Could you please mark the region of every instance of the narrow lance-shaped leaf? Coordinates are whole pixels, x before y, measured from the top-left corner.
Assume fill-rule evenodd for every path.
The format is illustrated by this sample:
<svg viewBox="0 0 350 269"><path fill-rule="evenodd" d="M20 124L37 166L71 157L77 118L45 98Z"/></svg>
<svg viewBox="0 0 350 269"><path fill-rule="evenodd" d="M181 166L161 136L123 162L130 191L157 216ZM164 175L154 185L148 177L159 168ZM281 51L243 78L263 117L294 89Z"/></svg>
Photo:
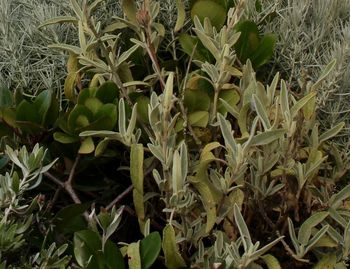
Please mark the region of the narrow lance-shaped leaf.
<svg viewBox="0 0 350 269"><path fill-rule="evenodd" d="M267 112L264 106L261 102L257 95L253 94L253 103L257 113L259 117L260 118L265 130L269 130L271 127L270 121L268 117Z"/></svg>
<svg viewBox="0 0 350 269"><path fill-rule="evenodd" d="M59 16L46 20L41 24L40 24L38 28L41 28L50 25L60 23L64 23L69 22L76 23L78 21L75 17L69 16Z"/></svg>
<svg viewBox="0 0 350 269"><path fill-rule="evenodd" d="M262 145L266 145L274 141L283 137L286 132L286 130L282 129L278 129L276 130L272 130L261 133L254 136L251 141L251 145L259 146Z"/></svg>
<svg viewBox="0 0 350 269"><path fill-rule="evenodd" d="M165 258L165 264L167 268L171 269L175 269L182 268L186 267L186 264L179 251L176 242L175 236L175 232L173 226L169 224L167 224L165 228L163 230L163 237L162 246Z"/></svg>
<svg viewBox="0 0 350 269"><path fill-rule="evenodd" d="M176 23L174 28L174 32L178 32L183 26L185 22L186 17L185 6L182 0L176 0L177 12L177 18Z"/></svg>
<svg viewBox="0 0 350 269"><path fill-rule="evenodd" d="M235 221L239 230L244 248L245 251L249 251L247 250L250 249L252 245L251 237L247 226L242 215L241 214L239 207L236 203L234 206L234 215Z"/></svg>
<svg viewBox="0 0 350 269"><path fill-rule="evenodd" d="M319 137L320 143L321 143L335 136L342 130L345 125L345 122L341 122L329 130L325 132Z"/></svg>
<svg viewBox="0 0 350 269"><path fill-rule="evenodd" d="M301 99L295 104L293 106L290 111L291 111L292 118L295 118L300 109L302 109L312 98L316 96L316 92L311 92L305 96Z"/></svg>
<svg viewBox="0 0 350 269"><path fill-rule="evenodd" d="M315 90L317 90L326 77L327 77L334 68L336 64L336 59L333 59L326 67L321 74L319 78L312 86L312 91Z"/></svg>
<svg viewBox="0 0 350 269"><path fill-rule="evenodd" d="M304 222L301 226L298 235L298 241L302 244L306 246L307 245L311 235L312 228L313 228L324 220L329 214L328 212L319 212L315 213L305 221Z"/></svg>

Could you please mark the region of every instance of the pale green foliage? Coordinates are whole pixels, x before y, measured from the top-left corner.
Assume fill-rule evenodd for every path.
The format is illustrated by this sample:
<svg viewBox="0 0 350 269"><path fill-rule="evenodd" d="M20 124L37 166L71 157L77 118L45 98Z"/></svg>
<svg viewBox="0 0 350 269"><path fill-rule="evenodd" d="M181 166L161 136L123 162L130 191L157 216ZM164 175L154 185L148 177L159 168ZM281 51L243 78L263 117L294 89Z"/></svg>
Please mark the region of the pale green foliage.
<svg viewBox="0 0 350 269"><path fill-rule="evenodd" d="M327 129L342 121L346 121L346 126L335 141L338 145L342 145L344 157L348 158L349 154L347 150L349 142L349 111L348 107L350 87L349 79L350 73L349 65L350 57L350 17L349 13L350 7L350 2L341 0L288 1L260 1L263 7L261 12L255 11L255 0L247 1L246 16L262 22L266 15L274 13L273 19L264 22L261 26L263 32L272 32L277 35L277 41L274 60L271 64L272 70L279 70L292 86L299 84L304 88L307 82L319 76L323 67L333 59L337 61L336 66L318 91L319 118L323 129Z"/></svg>

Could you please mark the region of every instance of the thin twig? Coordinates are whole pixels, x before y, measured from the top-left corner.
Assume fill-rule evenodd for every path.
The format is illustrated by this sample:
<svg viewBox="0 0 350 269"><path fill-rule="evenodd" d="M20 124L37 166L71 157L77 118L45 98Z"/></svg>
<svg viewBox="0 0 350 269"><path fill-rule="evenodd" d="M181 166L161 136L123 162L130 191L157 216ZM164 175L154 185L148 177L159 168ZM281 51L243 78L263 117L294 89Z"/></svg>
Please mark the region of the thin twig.
<svg viewBox="0 0 350 269"><path fill-rule="evenodd" d="M131 185L126 189L114 199L111 203L107 205L106 209L107 211L111 209L112 207L118 203L133 190L133 185Z"/></svg>

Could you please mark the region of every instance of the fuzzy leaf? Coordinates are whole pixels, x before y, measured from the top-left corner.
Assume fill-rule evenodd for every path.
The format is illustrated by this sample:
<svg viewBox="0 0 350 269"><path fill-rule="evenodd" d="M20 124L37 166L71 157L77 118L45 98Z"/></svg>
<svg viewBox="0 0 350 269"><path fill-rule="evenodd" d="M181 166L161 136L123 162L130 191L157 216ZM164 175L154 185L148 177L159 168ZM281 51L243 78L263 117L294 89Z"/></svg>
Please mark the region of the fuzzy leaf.
<svg viewBox="0 0 350 269"><path fill-rule="evenodd" d="M246 252L249 250L252 245L252 243L250 233L242 215L239 207L236 203L234 206L234 215L235 221L239 231L241 237L245 252Z"/></svg>
<svg viewBox="0 0 350 269"><path fill-rule="evenodd" d="M308 244L311 234L312 228L314 227L323 221L329 214L328 212L318 212L316 213L315 213L305 221L304 222L301 226L298 235L298 241L305 246Z"/></svg>
<svg viewBox="0 0 350 269"><path fill-rule="evenodd" d="M265 255L261 257L264 261L268 268L269 269L281 269L280 263L279 262L273 255L269 254L268 254L266 255Z"/></svg>
<svg viewBox="0 0 350 269"><path fill-rule="evenodd" d="M321 135L320 135L319 139L320 143L321 143L335 136L342 130L345 125L345 122L341 122L329 130L325 132Z"/></svg>
<svg viewBox="0 0 350 269"><path fill-rule="evenodd" d="M251 141L251 145L259 146L262 145L266 145L274 141L283 137L286 132L284 129L278 129L276 130L272 130L261 133L254 136Z"/></svg>

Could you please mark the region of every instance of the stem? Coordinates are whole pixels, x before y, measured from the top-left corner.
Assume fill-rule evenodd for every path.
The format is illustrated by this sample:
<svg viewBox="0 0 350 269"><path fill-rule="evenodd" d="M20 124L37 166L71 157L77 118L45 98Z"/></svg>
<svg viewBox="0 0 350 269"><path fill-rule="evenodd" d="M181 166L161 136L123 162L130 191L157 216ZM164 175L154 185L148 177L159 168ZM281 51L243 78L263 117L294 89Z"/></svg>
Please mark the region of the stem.
<svg viewBox="0 0 350 269"><path fill-rule="evenodd" d="M131 185L126 189L114 199L111 203L107 205L106 209L107 211L111 209L114 205L118 203L125 197L133 190L133 185Z"/></svg>

